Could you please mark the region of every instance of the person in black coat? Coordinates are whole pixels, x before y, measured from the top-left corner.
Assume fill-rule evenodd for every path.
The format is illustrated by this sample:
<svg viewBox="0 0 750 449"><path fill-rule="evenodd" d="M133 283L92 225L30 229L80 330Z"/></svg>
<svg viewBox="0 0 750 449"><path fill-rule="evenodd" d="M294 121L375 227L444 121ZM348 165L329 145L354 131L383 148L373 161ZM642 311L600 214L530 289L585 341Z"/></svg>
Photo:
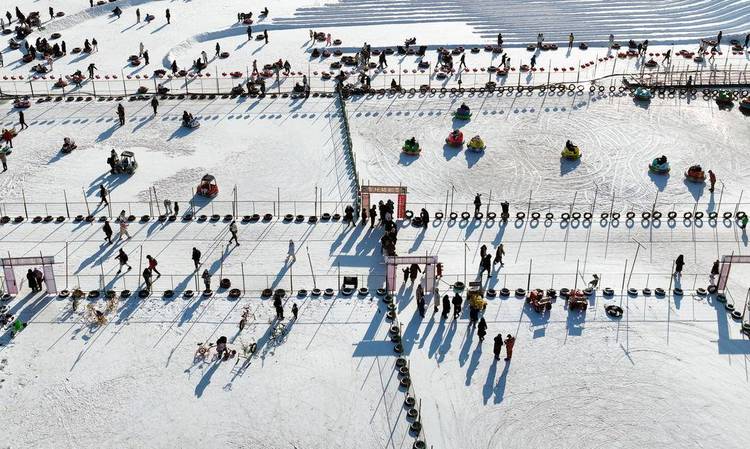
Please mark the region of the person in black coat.
<svg viewBox="0 0 750 449"><path fill-rule="evenodd" d="M199 251L196 247L192 247L192 254L191 256L194 263L195 269L196 273L197 272L200 264L201 253L200 249Z"/></svg>
<svg viewBox="0 0 750 449"><path fill-rule="evenodd" d="M413 284L416 280L418 276L418 274L422 272L421 267L417 264L415 263L410 265L410 279Z"/></svg>
<svg viewBox="0 0 750 449"><path fill-rule="evenodd" d="M157 113L157 110L159 103L156 97L157 96L153 96L151 101L151 105L153 109L154 115L158 114Z"/></svg>
<svg viewBox="0 0 750 449"><path fill-rule="evenodd" d="M449 296L447 294L443 296L442 301L442 316L441 314L442 319L447 319L448 317L449 312L451 308L451 304Z"/></svg>
<svg viewBox="0 0 750 449"><path fill-rule="evenodd" d="M462 303L463 303L461 295L458 293L456 293L453 298L452 302L453 306L453 318L456 319L460 316L462 307Z"/></svg>
<svg viewBox="0 0 750 449"><path fill-rule="evenodd" d="M28 281L29 286L33 292L35 292L39 290L39 286L38 286L36 277L32 269L29 269L26 276Z"/></svg>
<svg viewBox="0 0 750 449"><path fill-rule="evenodd" d="M485 317L482 317L479 322L478 326L477 327L477 334L480 342L483 342L485 336L487 332L487 324L484 318Z"/></svg>
<svg viewBox="0 0 750 449"><path fill-rule="evenodd" d="M502 350L503 342L503 337L501 333L500 333L494 338L493 351L495 359L495 360L499 360L500 358L500 354Z"/></svg>
<svg viewBox="0 0 750 449"><path fill-rule="evenodd" d="M111 243L111 238L113 234L113 231L110 224L108 220L105 220L104 224L102 229L105 234L105 240L109 243Z"/></svg>
<svg viewBox="0 0 750 449"><path fill-rule="evenodd" d="M685 264L684 259L684 255L680 254L675 261L675 276L680 277L681 275L682 270Z"/></svg>

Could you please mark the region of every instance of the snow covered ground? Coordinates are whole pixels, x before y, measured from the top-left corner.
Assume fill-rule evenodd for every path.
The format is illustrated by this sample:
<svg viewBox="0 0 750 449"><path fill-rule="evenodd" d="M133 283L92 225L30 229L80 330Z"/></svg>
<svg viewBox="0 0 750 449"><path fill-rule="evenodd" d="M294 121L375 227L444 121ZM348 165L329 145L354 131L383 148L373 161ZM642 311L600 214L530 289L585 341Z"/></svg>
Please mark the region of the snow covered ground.
<svg viewBox="0 0 750 449"><path fill-rule="evenodd" d="M576 196L576 209L590 210L598 186L597 212L609 212L614 195L616 211L650 211L658 193L658 209L692 211L695 203L700 202L700 210L717 210L720 191L710 192L701 184L686 182L683 174L693 163L712 170L725 185L722 200L722 211L733 211L742 190L746 188L745 174L750 169L741 149L749 139L747 117L734 110L720 110L713 100L677 98L654 99L649 105L639 104L626 94L595 94L507 92L503 94L428 95L374 98L354 98L348 108L358 168L363 184L408 185L410 208L419 210L421 203L434 203L429 211L443 210L447 192L455 186L454 202L463 204L454 208L458 213L467 210L476 192L482 193L485 202L489 201L491 189L494 203L507 200L524 212L531 193L532 210L544 211L550 207L559 211L567 210ZM454 148L445 144L445 139L454 128L460 128L466 141L479 134L488 147L479 153ZM672 169L669 176L650 174L647 165L662 154L668 156ZM560 159L560 154L568 138L581 148L582 158L575 162ZM415 136L424 148L419 157L404 155L400 150L404 140ZM472 119L468 121L453 120L453 113L462 102L472 107Z"/></svg>
<svg viewBox="0 0 750 449"><path fill-rule="evenodd" d="M69 299L29 291L23 269L15 267L21 293L3 304L29 326L10 341L8 329L0 336L0 448L240 447L245 448L411 448L418 437L434 448L741 447L747 426L750 341L715 295L700 296L713 261L726 255L748 255L748 235L736 219L682 220L683 211L747 212L747 116L702 98L655 98L647 107L619 94L526 93L376 95L350 98L346 103L356 166L349 159L341 107L333 97L163 99L155 117L148 102L123 100L127 118L124 128L116 126L115 99L86 98L90 84L84 84L80 100L33 103L0 179L0 216L116 215L121 208L136 215L162 213L159 202L167 197L200 214L230 214L236 185L239 215L273 213L275 219L239 225L239 246L230 245L227 221L133 222L129 239L106 245L98 222L0 224L0 256L54 256L57 288L139 290L146 254L158 258L161 273L149 297L119 300L100 327L89 322L86 305L105 311L105 299L87 300L74 312ZM309 28L332 33L347 54L367 42L375 47L394 46L410 35L432 50L425 58L434 64L434 47L491 45L502 30L514 68L532 56L524 47L540 32L561 44L570 30L593 47L540 53L539 67L575 67L564 81L640 71L641 60L609 58L604 43L610 31L620 40L649 38L655 58L669 48L687 48L723 29L725 40L714 67L744 67L749 55L726 52L728 39L743 38L750 23L750 1L679 2L582 1L496 2L278 0L268 4L271 16L252 25L254 33L269 30L270 42L250 41L235 16L247 2L123 0L91 9L85 3L54 2L66 17L45 24L44 37L58 31L71 47L96 36L100 51L89 56L69 55L55 62L55 74L67 74L95 62L100 74L150 75L150 70L124 66L142 40L156 69L176 58L181 65L218 44L231 55L210 65L212 75L284 58L300 73L327 71L330 61L310 60ZM285 223L278 215L336 213L356 199L355 168L363 183L408 186L408 209L464 212L477 192L495 213L503 200L511 201L511 212L554 212L553 220L434 220L424 229L400 223L398 255L436 255L445 266L439 294L450 292L452 283L476 280L481 246L505 245L505 260L482 279L483 288L582 288L597 273L601 282L584 313L572 311L558 298L549 314L539 315L521 298L487 298L488 336L480 345L465 308L459 319L441 320L431 301L424 319L417 313L413 284L399 282L395 296L404 349L424 427L422 435L410 434L384 302L376 295L295 296L297 289L338 288L343 276L354 276L372 292L385 284L379 230L339 222ZM219 289L210 297L182 295L202 287L189 255L194 247L202 252L200 268L242 290L238 300ZM221 362L195 357L199 345L224 336L238 353L256 341L254 356ZM744 311L750 266L734 263L725 292L728 304ZM401 72L407 87L427 81L427 73L412 76L417 56L393 57L387 75L372 78L376 88ZM444 148L444 137L454 128L484 137L488 149L480 155ZM132 177L109 175L106 159L111 149L135 151L140 167ZM5 93L30 73L6 48L0 83ZM696 162L718 174L717 190L684 182L682 171ZM464 81L487 79L479 69L497 61L498 54L468 53ZM518 337L512 362L493 361L492 339L499 333ZM212 202L193 197L193 190L204 173L216 175L221 191ZM273 303L259 294L266 288L285 289L284 320L274 321ZM625 220L626 211L679 211L678 220ZM671 176L648 175L647 162L664 153L672 164ZM583 157L576 165L559 160L566 138L581 146ZM424 149L416 160L399 153L404 139L417 136ZM451 113L464 101L474 110L470 123L453 122ZM18 113L3 101L0 127L17 126ZM198 117L202 127L189 131L178 125L184 109ZM593 209L593 221L562 221L559 214ZM112 210L97 205L100 183L112 190ZM117 249L129 254L132 271L117 274ZM508 84L545 82L542 71L507 80ZM64 136L75 138L79 148L67 156L58 152ZM47 2L18 0L20 9L46 12ZM672 262L681 253L686 261L682 277L671 277ZM135 7L157 17L152 24L135 24ZM625 309L622 318L609 318L604 307L615 304ZM296 262L286 262L289 239L296 243ZM621 220L599 220L600 212L621 212ZM643 294L643 288L668 290L666 297ZM120 20L108 15L115 3L125 10ZM242 332L237 327L245 308L251 316ZM615 289L614 297L603 297L603 287ZM700 66L680 59L680 68ZM163 22L169 6L173 24Z"/></svg>
<svg viewBox="0 0 750 449"><path fill-rule="evenodd" d="M113 214L125 209L134 214L157 213L156 205L149 209L150 189L154 188L160 201L166 198L181 202L185 211L201 178L206 172L215 175L221 192L211 203L195 198L195 206L207 206L203 213L230 213L234 185L238 190L241 214L275 212L273 204L280 198L285 212L294 212L294 200L308 202L309 206L302 213L313 213L316 185L324 202L351 202L354 192L342 140L339 111L333 98L316 98L293 102L269 99L223 100L219 98L213 101L163 101L155 117L148 101L125 102L127 121L124 127L118 126L115 101L70 104L48 103L39 104L26 111L28 129L19 133L9 163L13 169L0 179L0 193L7 204L9 214L22 213L22 192L30 203L58 203L50 207L32 206L31 215L66 215L64 189L72 206L70 215L86 214L97 209L99 184L104 184L111 192ZM140 165L134 176L110 175L106 161L112 148L119 152L133 150ZM190 130L180 126L183 110L191 112L201 123L200 128ZM67 156L59 151L66 136L76 140L78 148ZM11 127L17 117L11 110L2 119L2 127ZM88 211L84 202L82 188L91 204Z"/></svg>

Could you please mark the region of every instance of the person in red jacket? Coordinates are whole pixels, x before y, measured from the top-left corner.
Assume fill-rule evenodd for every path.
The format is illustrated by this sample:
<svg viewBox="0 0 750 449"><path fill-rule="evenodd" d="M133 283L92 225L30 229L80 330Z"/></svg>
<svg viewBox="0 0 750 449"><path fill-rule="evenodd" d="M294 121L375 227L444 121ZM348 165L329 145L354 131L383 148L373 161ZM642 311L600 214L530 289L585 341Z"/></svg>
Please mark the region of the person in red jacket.
<svg viewBox="0 0 750 449"><path fill-rule="evenodd" d="M515 339L512 335L508 334L505 341L506 351L507 355L505 359L505 361L510 361L512 357L513 348L515 343Z"/></svg>
<svg viewBox="0 0 750 449"><path fill-rule="evenodd" d="M716 177L715 173L711 170L708 171L709 176L709 180L710 186L709 190L710 192L714 192L714 189L716 181Z"/></svg>

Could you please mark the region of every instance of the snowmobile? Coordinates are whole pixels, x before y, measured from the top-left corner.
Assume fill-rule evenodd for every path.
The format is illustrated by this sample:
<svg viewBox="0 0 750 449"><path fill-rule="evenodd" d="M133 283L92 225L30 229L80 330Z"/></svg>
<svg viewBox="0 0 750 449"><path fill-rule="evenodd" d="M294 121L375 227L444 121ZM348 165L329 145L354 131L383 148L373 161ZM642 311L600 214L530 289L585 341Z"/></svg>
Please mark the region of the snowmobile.
<svg viewBox="0 0 750 449"><path fill-rule="evenodd" d="M634 92L634 96L635 100L640 101L648 102L652 99L653 95L648 89L642 87L638 87Z"/></svg>
<svg viewBox="0 0 750 449"><path fill-rule="evenodd" d="M580 159L581 155L580 148L572 144L568 145L567 144L561 153L561 155L564 159L575 160Z"/></svg>
<svg viewBox="0 0 750 449"><path fill-rule="evenodd" d="M219 189L214 176L207 174L202 177L200 184L197 189L198 194L209 198L213 198L217 196L219 192Z"/></svg>
<svg viewBox="0 0 750 449"><path fill-rule="evenodd" d="M700 165L691 166L685 174L686 180L693 182L701 183L705 182L705 174L703 170Z"/></svg>
<svg viewBox="0 0 750 449"><path fill-rule="evenodd" d="M463 133L459 130L453 130L448 136L445 140L446 144L455 147L462 147L464 140Z"/></svg>
<svg viewBox="0 0 750 449"><path fill-rule="evenodd" d="M454 114L454 118L458 120L470 120L471 118L471 113L469 108L466 104L462 104L456 111Z"/></svg>
<svg viewBox="0 0 750 449"><path fill-rule="evenodd" d="M422 152L419 144L414 137L410 139L406 140L402 148L402 152L408 155L418 155Z"/></svg>
<svg viewBox="0 0 750 449"><path fill-rule="evenodd" d="M468 144L467 145L467 149L474 151L482 151L486 149L486 146L480 136L476 135L477 136L472 137Z"/></svg>
<svg viewBox="0 0 750 449"><path fill-rule="evenodd" d="M661 156L663 157L655 158L649 165L649 170L654 173L659 174L667 174L670 170L670 166L665 156Z"/></svg>

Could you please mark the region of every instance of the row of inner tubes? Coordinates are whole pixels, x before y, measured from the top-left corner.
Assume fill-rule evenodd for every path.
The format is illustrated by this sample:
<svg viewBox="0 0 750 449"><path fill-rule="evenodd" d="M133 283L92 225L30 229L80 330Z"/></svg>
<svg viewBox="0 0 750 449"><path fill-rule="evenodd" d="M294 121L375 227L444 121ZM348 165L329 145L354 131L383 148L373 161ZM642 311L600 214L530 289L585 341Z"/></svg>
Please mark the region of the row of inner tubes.
<svg viewBox="0 0 750 449"><path fill-rule="evenodd" d="M710 220L715 220L719 218L719 213L714 211L706 213L702 211L690 212L689 211L682 214L682 218L686 220L694 219L700 220L706 217ZM567 212L560 214L561 221L580 220L582 219L587 221L593 219L593 213L589 212ZM640 214L640 218L644 220L660 220L664 215L659 211L645 211ZM746 216L746 212L740 211L735 213L727 211L720 215L725 221L734 218L741 220ZM623 216L618 212L602 212L599 217L603 220L611 219L618 220ZM533 221L541 219L543 215L539 212L531 212L529 218ZM635 219L637 214L633 211L629 211L625 213L626 220L631 220ZM465 211L460 214L461 220L468 220L473 217L471 213ZM668 220L675 220L678 216L678 212L671 211L666 214ZM526 217L526 212L518 211L515 216L516 220L524 220ZM414 212L408 209L405 213L405 217L410 220L414 219ZM555 214L551 212L547 212L543 217L547 220L554 220ZM452 212L448 215L450 220L457 220L460 215L456 212ZM484 214L481 211L473 215L474 219L480 220L484 218ZM437 220L441 220L445 217L443 212L438 212L433 216ZM494 212L489 212L486 217L490 220L494 220L498 215ZM500 216L505 220L510 217Z"/></svg>

